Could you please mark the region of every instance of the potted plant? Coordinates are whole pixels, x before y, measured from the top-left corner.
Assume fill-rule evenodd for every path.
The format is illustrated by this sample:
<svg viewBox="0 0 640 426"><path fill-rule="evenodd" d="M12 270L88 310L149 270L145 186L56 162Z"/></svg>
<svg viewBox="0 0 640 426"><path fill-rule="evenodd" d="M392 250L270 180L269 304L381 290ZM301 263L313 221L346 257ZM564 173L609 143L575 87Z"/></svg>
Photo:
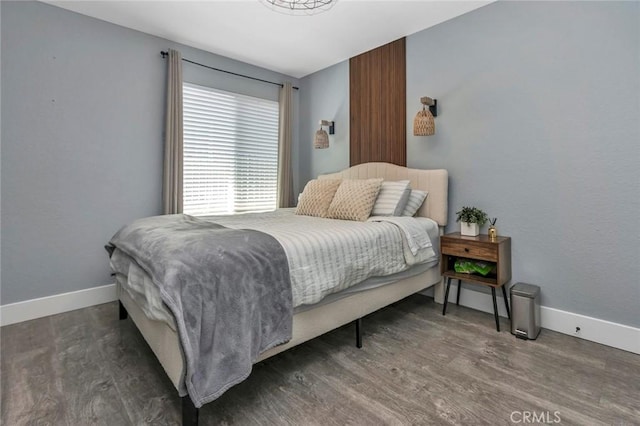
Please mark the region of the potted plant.
<svg viewBox="0 0 640 426"><path fill-rule="evenodd" d="M475 236L479 235L480 229L488 220L488 215L483 211L475 207L468 207L464 206L461 210L457 212L457 222L461 222L461 235L470 236Z"/></svg>

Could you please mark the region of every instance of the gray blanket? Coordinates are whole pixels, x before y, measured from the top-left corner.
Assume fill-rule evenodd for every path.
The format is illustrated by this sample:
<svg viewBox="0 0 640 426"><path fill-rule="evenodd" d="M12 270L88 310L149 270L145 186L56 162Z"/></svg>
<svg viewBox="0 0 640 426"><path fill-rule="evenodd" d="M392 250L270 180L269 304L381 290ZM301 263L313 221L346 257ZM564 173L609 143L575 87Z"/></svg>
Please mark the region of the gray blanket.
<svg viewBox="0 0 640 426"><path fill-rule="evenodd" d="M169 215L140 219L124 227L114 235L107 248L117 247L135 260L149 275L160 291L163 300L175 317L186 363L185 383L190 397L197 408L217 398L228 389L246 378L259 354L270 348L290 340L292 327L292 299L288 263L283 247L272 237L260 231L231 229L186 215Z"/></svg>

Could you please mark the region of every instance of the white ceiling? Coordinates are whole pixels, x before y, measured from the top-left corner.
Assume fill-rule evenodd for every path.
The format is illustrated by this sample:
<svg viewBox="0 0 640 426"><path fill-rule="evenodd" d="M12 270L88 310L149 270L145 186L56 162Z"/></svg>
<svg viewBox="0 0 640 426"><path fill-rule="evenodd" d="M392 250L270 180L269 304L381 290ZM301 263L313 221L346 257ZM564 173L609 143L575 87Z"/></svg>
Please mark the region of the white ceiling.
<svg viewBox="0 0 640 426"><path fill-rule="evenodd" d="M273 11L258 0L162 1L54 1L46 2L66 9L150 34L299 78L389 42L445 21L487 4L492 1L425 1L339 0L330 10L311 16L293 16Z"/></svg>

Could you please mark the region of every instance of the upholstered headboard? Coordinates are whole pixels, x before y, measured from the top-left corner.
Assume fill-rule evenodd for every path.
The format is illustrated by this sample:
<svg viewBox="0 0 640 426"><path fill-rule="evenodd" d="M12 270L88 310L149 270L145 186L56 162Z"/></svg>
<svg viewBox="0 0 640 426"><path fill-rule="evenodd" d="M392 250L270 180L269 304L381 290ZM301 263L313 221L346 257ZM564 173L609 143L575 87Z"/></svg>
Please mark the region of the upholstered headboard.
<svg viewBox="0 0 640 426"><path fill-rule="evenodd" d="M425 202L418 212L418 216L430 218L434 220L441 226L447 226L448 210L448 173L445 169L425 170L408 168L388 163L376 162L371 162L357 165L336 173L322 175L317 178L322 179L326 178L357 179L361 179L381 177L385 180L410 180L411 188L426 191L429 193Z"/></svg>

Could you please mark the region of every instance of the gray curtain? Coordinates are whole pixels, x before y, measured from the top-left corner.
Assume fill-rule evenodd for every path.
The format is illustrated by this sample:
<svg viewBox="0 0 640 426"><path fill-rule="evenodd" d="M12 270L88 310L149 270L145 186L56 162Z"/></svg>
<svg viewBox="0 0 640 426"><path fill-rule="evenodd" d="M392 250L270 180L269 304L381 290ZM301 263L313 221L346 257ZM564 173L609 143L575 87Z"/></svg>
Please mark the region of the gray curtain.
<svg viewBox="0 0 640 426"><path fill-rule="evenodd" d="M183 212L183 105L182 82L182 57L179 51L169 49L167 64L166 116L164 150L163 187L163 206L164 214L174 214Z"/></svg>
<svg viewBox="0 0 640 426"><path fill-rule="evenodd" d="M278 163L278 181L277 204L278 208L283 208L293 206L293 182L291 158L292 134L293 115L292 100L292 94L293 90L291 82L285 82L280 90L279 97L279 140Z"/></svg>

